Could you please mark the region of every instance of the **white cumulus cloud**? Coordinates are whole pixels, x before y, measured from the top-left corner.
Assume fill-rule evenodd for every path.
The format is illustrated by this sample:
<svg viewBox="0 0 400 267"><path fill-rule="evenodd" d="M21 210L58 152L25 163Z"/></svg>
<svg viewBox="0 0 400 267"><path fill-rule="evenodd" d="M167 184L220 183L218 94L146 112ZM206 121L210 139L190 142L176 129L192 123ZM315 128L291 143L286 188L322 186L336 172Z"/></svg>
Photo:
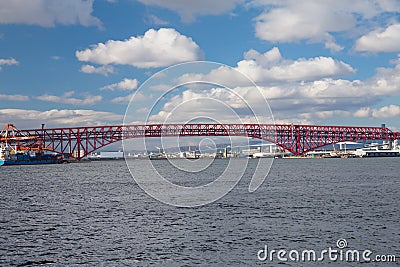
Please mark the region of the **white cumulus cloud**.
<svg viewBox="0 0 400 267"><path fill-rule="evenodd" d="M114 68L113 67L108 65L96 67L91 65L83 65L81 68L81 72L89 74L100 74L106 76L115 72Z"/></svg>
<svg viewBox="0 0 400 267"><path fill-rule="evenodd" d="M275 42L295 42L305 40L312 42L320 42L325 43L325 47L334 51L338 51L344 48L336 43L333 33L354 32L361 25L366 25L368 21L373 21L373 18L382 14L395 16L396 12L400 12L400 6L398 0L370 0L372 1L358 0L348 1L345 3L341 1L331 0L322 1L318 0L309 0L305 1L291 0L256 0L251 3L258 7L262 7L266 10L255 18L255 30L256 36L263 40Z"/></svg>
<svg viewBox="0 0 400 267"><path fill-rule="evenodd" d="M174 29L166 28L162 28L158 30L150 29L143 36L133 37L122 41L114 40L110 40L105 43L100 43L84 50L76 52L76 57L81 61L105 65L112 64L131 65L140 68L150 68L167 66L181 62L197 60L201 57L201 51L199 47L191 38L181 34Z"/></svg>
<svg viewBox="0 0 400 267"><path fill-rule="evenodd" d="M247 120L251 117L251 110L246 109L246 114L237 114L242 113L236 109L239 108L246 107L246 100L250 103L248 98L244 99L233 92L224 88L213 88L209 90L194 90L190 89L182 92L182 94L172 97L168 102L164 104L161 111L152 113L149 120L155 123L167 123L184 121L188 121L195 119L205 120L208 118L214 119L220 122L231 123L239 123ZM263 101L260 97L256 100L263 102Z"/></svg>
<svg viewBox="0 0 400 267"><path fill-rule="evenodd" d="M355 49L359 51L378 52L393 52L400 51L400 24L394 24L389 26L385 29L380 29L372 31L358 39L355 45Z"/></svg>
<svg viewBox="0 0 400 267"><path fill-rule="evenodd" d="M276 47L262 54L254 50L250 50L245 53L243 60L239 61L234 69L228 67L222 66L212 71L207 75L191 74L187 74L181 77L179 83L196 80L217 81L221 84L235 86L248 84L248 80L243 78L242 72L258 85L269 85L272 83L284 83L298 81L306 81L337 77L353 74L356 70L346 63L329 57L318 57L306 59L302 58L295 60L284 59L280 53L279 49Z"/></svg>
<svg viewBox="0 0 400 267"><path fill-rule="evenodd" d="M102 27L100 20L92 15L93 9L93 4L94 0L28 0L30 1L22 0L0 0L0 24L20 24L37 25L45 27L52 27L57 24L68 25L74 25L79 24L85 26L93 26Z"/></svg>
<svg viewBox="0 0 400 267"><path fill-rule="evenodd" d="M10 95L4 94L0 94L0 100L17 101L29 101L29 96L22 95L18 94Z"/></svg>
<svg viewBox="0 0 400 267"><path fill-rule="evenodd" d="M133 90L137 88L138 84L138 80L136 79L131 79L125 78L120 82L105 86L106 87L101 88L101 90L109 90L113 91L118 89L123 90Z"/></svg>
<svg viewBox="0 0 400 267"><path fill-rule="evenodd" d="M46 94L40 96L34 97L37 99L42 101L58 103L75 105L84 106L93 105L98 102L102 101L102 96L95 96L88 94L82 99L80 99L72 97L73 96L75 92L74 91L70 91L65 93L61 96Z"/></svg>
<svg viewBox="0 0 400 267"><path fill-rule="evenodd" d="M377 109L373 109L372 112L372 117L377 118L387 118L396 117L400 116L400 106L396 105L388 105L390 106L385 106Z"/></svg>
<svg viewBox="0 0 400 267"><path fill-rule="evenodd" d="M0 57L0 71L2 70L2 66L6 65L10 66L11 65L18 65L19 63L18 61L13 58L7 59L1 59Z"/></svg>
<svg viewBox="0 0 400 267"><path fill-rule="evenodd" d="M291 81L312 80L329 77L335 77L342 76L354 73L355 71L351 66L341 61L336 60L330 57L325 57L322 56L308 59L301 58L294 61L290 60L283 60L278 63L271 66L270 64L264 64L256 59L244 60L238 63L237 69L258 81L262 82L271 81Z"/></svg>
<svg viewBox="0 0 400 267"><path fill-rule="evenodd" d="M124 96L117 97L112 99L111 102L114 103L122 104L126 104L130 102L141 102L148 99L149 97L140 92L137 92Z"/></svg>
<svg viewBox="0 0 400 267"><path fill-rule="evenodd" d="M384 106L380 108L363 107L356 111L354 115L356 117L363 117L384 118L391 118L400 116L400 106L396 105L387 105L389 106Z"/></svg>

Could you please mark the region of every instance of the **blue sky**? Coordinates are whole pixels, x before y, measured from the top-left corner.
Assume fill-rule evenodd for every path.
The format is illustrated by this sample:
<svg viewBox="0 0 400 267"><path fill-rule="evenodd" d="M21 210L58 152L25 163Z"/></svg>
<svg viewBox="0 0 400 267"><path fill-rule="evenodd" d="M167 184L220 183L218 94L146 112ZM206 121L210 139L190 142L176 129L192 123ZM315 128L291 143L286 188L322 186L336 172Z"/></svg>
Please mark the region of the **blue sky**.
<svg viewBox="0 0 400 267"><path fill-rule="evenodd" d="M385 123L394 130L400 130L400 0L356 0L352 1L238 0L213 1L173 0L93 0L37 0L33 1L11 0L0 0L0 123L14 122L18 128L35 128L46 122L47 127L110 124L121 124L130 99L130 122L184 122L199 117L207 117L223 122L234 121L231 110L245 123L253 120L246 114L242 114L244 103L254 109L260 122L269 122L271 114L265 114L263 106L267 100L276 123L291 123L375 126ZM200 70L184 64L179 67L179 77L162 70L173 65L197 60L215 62ZM180 83L198 80L211 83L216 86L184 86L173 92L167 91ZM237 71L256 83L256 87L238 77ZM162 105L152 108L160 95L165 95ZM151 76L160 71L168 76L158 80ZM150 78L154 83L145 83Z"/></svg>

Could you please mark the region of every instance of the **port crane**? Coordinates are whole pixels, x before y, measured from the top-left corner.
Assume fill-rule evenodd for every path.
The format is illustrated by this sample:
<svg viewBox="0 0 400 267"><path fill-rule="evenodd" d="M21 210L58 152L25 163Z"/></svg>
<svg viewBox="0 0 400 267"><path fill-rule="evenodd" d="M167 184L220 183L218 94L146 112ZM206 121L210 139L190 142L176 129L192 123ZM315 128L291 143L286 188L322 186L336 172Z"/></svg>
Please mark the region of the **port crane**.
<svg viewBox="0 0 400 267"><path fill-rule="evenodd" d="M44 142L42 136L35 136L17 129L13 124L7 123L0 132L0 166L7 165L27 165L48 164L61 163L65 162L63 155L56 153L44 153L51 148L44 146Z"/></svg>
<svg viewBox="0 0 400 267"><path fill-rule="evenodd" d="M31 150L36 151L40 151L48 149L43 146L42 139L38 138L38 136L34 136L26 134L22 132L11 123L7 123L3 128L0 133L0 147L4 149L8 148L12 152Z"/></svg>

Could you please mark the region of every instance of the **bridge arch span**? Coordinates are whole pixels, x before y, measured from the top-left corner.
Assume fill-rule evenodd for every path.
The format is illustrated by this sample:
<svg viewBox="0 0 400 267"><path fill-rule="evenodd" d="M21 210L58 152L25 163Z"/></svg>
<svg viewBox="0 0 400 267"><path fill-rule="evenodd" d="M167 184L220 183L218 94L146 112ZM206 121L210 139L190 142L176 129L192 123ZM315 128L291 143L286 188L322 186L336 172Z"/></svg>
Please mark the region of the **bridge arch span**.
<svg viewBox="0 0 400 267"><path fill-rule="evenodd" d="M93 152L108 145L122 140L134 138L150 138L178 136L182 137L189 136L237 136L262 139L276 144L283 149L289 151L295 155L301 155L324 146L340 142L351 141L353 142L371 140L400 140L400 133L395 133L385 127L331 126L302 125L286 124L205 124L201 123L197 124L154 124L132 125L98 126L67 128L47 128L27 130L20 130L17 134L24 136L33 136L42 142L44 146L56 152L75 157L79 160Z"/></svg>

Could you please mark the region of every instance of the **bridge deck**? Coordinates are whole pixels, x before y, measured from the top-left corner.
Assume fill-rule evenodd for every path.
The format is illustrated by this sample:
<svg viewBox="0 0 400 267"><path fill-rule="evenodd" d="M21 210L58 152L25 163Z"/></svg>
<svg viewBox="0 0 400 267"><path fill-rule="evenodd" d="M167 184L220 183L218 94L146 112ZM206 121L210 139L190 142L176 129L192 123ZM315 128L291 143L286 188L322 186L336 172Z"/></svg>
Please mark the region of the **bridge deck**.
<svg viewBox="0 0 400 267"><path fill-rule="evenodd" d="M26 130L20 130L15 134L21 136L31 136L36 137L35 142L42 142L45 147L58 152L81 159L96 150L113 143L124 139L135 138L146 138L180 136L241 136L262 139L276 144L282 148L291 152L296 155L300 155L305 153L327 145L345 141L388 140L400 140L400 132L392 132L389 128L379 127L339 126L324 126L310 125L278 124L201 124L156 124L101 126L66 128L49 128ZM29 145L33 145L35 143L30 140L24 142Z"/></svg>

